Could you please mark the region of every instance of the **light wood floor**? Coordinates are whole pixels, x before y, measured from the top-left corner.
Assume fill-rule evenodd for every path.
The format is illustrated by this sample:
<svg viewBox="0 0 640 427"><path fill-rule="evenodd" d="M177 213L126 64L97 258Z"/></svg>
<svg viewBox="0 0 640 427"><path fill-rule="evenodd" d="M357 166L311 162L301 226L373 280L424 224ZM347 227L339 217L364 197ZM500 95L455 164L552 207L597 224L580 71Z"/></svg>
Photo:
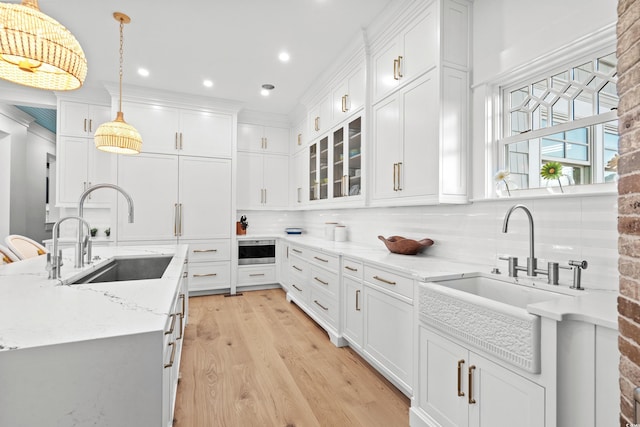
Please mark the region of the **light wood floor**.
<svg viewBox="0 0 640 427"><path fill-rule="evenodd" d="M174 427L263 426L303 427L312 426L377 426L392 427L409 425L409 400L348 347L337 348L330 342L326 333L294 304L286 302L285 293L279 289L245 292L243 296L225 297L221 295L193 297L189 300L189 323L185 331L181 367L181 379L178 386L175 421Z"/></svg>

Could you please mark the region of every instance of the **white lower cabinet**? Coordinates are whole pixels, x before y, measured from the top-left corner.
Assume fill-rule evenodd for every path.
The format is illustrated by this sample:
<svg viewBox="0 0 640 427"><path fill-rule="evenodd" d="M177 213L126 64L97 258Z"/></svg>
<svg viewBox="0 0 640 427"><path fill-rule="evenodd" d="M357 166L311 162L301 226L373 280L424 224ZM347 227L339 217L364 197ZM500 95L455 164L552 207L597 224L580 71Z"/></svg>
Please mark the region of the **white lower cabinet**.
<svg viewBox="0 0 640 427"><path fill-rule="evenodd" d="M417 381L411 412L411 426L456 427L511 427L515 424L527 427L545 427L545 388L434 332L420 323L418 333L418 364Z"/></svg>
<svg viewBox="0 0 640 427"><path fill-rule="evenodd" d="M342 295L343 311L343 320L342 331L344 338L348 340L350 345L358 349L362 349L364 324L363 321L363 286L362 281L348 276L343 275L342 279L343 291Z"/></svg>
<svg viewBox="0 0 640 427"><path fill-rule="evenodd" d="M276 282L276 264L266 264L262 265L254 265L238 266L238 280L237 287L256 285L272 284Z"/></svg>

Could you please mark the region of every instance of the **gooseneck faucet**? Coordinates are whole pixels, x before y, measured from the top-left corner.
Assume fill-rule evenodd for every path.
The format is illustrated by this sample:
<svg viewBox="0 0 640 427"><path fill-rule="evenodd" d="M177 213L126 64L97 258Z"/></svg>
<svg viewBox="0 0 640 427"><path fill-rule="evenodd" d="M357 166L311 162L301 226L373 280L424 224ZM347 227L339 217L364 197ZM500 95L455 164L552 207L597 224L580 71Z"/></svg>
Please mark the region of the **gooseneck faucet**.
<svg viewBox="0 0 640 427"><path fill-rule="evenodd" d="M59 231L60 224L71 219L79 221L79 230L82 231L83 224L87 230L87 237L90 232L90 224L82 218L78 216L68 216L60 219L55 223L52 230L53 248L52 253L47 254L47 263L46 268L49 272L49 279L56 279L60 278L60 268L62 264L61 259L61 253L58 249ZM88 238L86 242L81 241L76 244L76 260L79 256L83 260L84 249L88 247L88 257L91 258L91 244Z"/></svg>
<svg viewBox="0 0 640 427"><path fill-rule="evenodd" d="M509 209L506 214L503 223L502 232L507 234L508 228L509 218L514 211L521 208L527 215L529 223L529 256L527 260L527 265L526 270L528 276L536 276L539 271L537 271L537 259L535 258L534 239L534 223L532 215L528 208L525 206L520 204L516 204ZM515 265L512 267L516 270L525 271L525 268Z"/></svg>
<svg viewBox="0 0 640 427"><path fill-rule="evenodd" d="M89 194L98 189L105 188L111 188L121 193L127 201L128 205L128 223L134 223L134 205L133 200L129 194L122 188L113 184L103 183L94 185L86 189L80 196L78 206L78 215L81 219L83 217L84 205L85 201L89 195ZM82 254L76 254L76 267L80 267L84 265ZM78 232L78 244L82 244L83 237L82 228L80 228Z"/></svg>

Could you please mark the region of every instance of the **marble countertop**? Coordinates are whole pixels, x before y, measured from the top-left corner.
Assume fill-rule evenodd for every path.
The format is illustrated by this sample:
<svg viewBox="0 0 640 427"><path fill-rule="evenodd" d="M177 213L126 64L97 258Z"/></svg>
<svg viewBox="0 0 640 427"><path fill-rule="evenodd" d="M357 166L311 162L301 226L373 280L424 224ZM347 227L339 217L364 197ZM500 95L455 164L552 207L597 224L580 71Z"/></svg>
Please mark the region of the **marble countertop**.
<svg viewBox="0 0 640 427"><path fill-rule="evenodd" d="M0 351L80 341L163 330L183 269L188 247L184 245L129 247L95 247L92 253L102 259L81 269L73 269L74 248L63 250L63 262L61 279L49 281L46 269L46 255L10 264L0 267ZM152 255L174 255L161 279L73 285L68 284L77 278L102 266L114 257L154 256Z"/></svg>
<svg viewBox="0 0 640 427"><path fill-rule="evenodd" d="M301 235L281 235L241 236L245 238L279 238L286 241L329 253L363 260L381 267L400 270L422 282L460 277L474 273L489 275L494 265L467 263L462 261L428 256L428 247L422 255L410 256L390 253L384 246L377 247L345 242L337 242ZM617 330L618 326L617 301L618 292L600 290L570 291L566 283L555 289L546 284L546 278L518 277L518 283L534 287L545 288L574 296L571 298L565 298L532 304L527 307L528 312L559 321L564 320L577 320Z"/></svg>

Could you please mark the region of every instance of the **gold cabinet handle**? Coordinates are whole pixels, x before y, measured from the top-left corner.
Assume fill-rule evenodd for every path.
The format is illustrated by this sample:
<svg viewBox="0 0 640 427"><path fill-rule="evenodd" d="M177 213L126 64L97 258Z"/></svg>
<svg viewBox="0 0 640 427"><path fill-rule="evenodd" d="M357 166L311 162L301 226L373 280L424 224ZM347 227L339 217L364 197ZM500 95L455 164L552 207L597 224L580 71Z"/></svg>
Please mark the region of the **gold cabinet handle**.
<svg viewBox="0 0 640 427"><path fill-rule="evenodd" d="M178 340L179 340L183 338L183 318L184 317L180 316L180 324L179 329L180 335L175 339Z"/></svg>
<svg viewBox="0 0 640 427"><path fill-rule="evenodd" d="M314 277L314 281L315 280L320 283L327 286L329 285L329 282L324 281L317 277Z"/></svg>
<svg viewBox="0 0 640 427"><path fill-rule="evenodd" d="M172 346L172 349L169 363L164 365L164 368L168 368L173 366L174 361L175 357L176 347L175 342L170 342L168 345Z"/></svg>
<svg viewBox="0 0 640 427"><path fill-rule="evenodd" d="M355 310L357 311L361 311L360 305L359 302L360 290L356 290L355 297L356 298L355 305Z"/></svg>
<svg viewBox="0 0 640 427"><path fill-rule="evenodd" d="M178 203L179 211L179 223L178 221L179 227L179 232L178 236L182 236L183 232L183 219L182 210L183 206L181 202L179 205Z"/></svg>
<svg viewBox="0 0 640 427"><path fill-rule="evenodd" d="M178 132L176 132L175 135L175 149L178 150Z"/></svg>
<svg viewBox="0 0 640 427"><path fill-rule="evenodd" d="M294 284L292 284L292 287L301 292L302 292L302 289L301 289Z"/></svg>
<svg viewBox="0 0 640 427"><path fill-rule="evenodd" d="M319 258L321 257L314 256L314 259L327 263L328 261L327 259Z"/></svg>
<svg viewBox="0 0 640 427"><path fill-rule="evenodd" d="M391 285L396 285L396 282L394 281L390 281L386 279L380 277L376 275L373 278L384 283Z"/></svg>
<svg viewBox="0 0 640 427"><path fill-rule="evenodd" d="M266 137L264 137L264 148L267 149L268 149L268 138Z"/></svg>
<svg viewBox="0 0 640 427"><path fill-rule="evenodd" d="M176 202L174 205L174 236L178 236L177 232L178 222L178 205Z"/></svg>
<svg viewBox="0 0 640 427"><path fill-rule="evenodd" d="M398 79L402 78L403 77L402 70L402 62L403 58L402 56L398 56L397 61L397 73Z"/></svg>
<svg viewBox="0 0 640 427"><path fill-rule="evenodd" d="M216 252L219 250L215 249L195 249L194 248L193 253L201 253L212 252Z"/></svg>
<svg viewBox="0 0 640 427"><path fill-rule="evenodd" d="M476 402L472 395L473 395L473 374L477 366L473 365L472 364L469 368L468 373L468 403L471 404L475 404Z"/></svg>
<svg viewBox="0 0 640 427"><path fill-rule="evenodd" d="M457 366L457 395L460 396L464 396L465 394L462 390L461 380L462 372L462 365L466 362L462 359L458 361Z"/></svg>
<svg viewBox="0 0 640 427"><path fill-rule="evenodd" d="M183 148L183 134L184 133L180 132L180 150L184 149Z"/></svg>
<svg viewBox="0 0 640 427"><path fill-rule="evenodd" d="M346 265L345 264L345 269L346 269L353 272L357 272L358 270L359 269Z"/></svg>
<svg viewBox="0 0 640 427"><path fill-rule="evenodd" d="M203 277L212 277L217 276L217 273L207 273L203 274L194 274L193 276L194 278Z"/></svg>
<svg viewBox="0 0 640 427"><path fill-rule="evenodd" d="M314 127L315 131L319 131L320 129L319 122L320 118L318 115L314 120Z"/></svg>
<svg viewBox="0 0 640 427"><path fill-rule="evenodd" d="M302 139L302 135L300 132L297 136L297 145L301 145Z"/></svg>
<svg viewBox="0 0 640 427"><path fill-rule="evenodd" d="M292 248L292 251L299 254L302 254L302 251L298 250L299 249Z"/></svg>
<svg viewBox="0 0 640 427"><path fill-rule="evenodd" d="M397 185L398 191L402 191L403 190L401 184L401 176L402 162L400 162L398 163L397 172Z"/></svg>
<svg viewBox="0 0 640 427"><path fill-rule="evenodd" d="M393 190L396 191L397 191L397 165L399 164L395 163L393 165Z"/></svg>
<svg viewBox="0 0 640 427"><path fill-rule="evenodd" d="M92 132L92 119L89 119L89 132Z"/></svg>
<svg viewBox="0 0 640 427"><path fill-rule="evenodd" d="M300 268L295 265L292 265L292 269L293 268L298 271L301 272L304 270Z"/></svg>
<svg viewBox="0 0 640 427"><path fill-rule="evenodd" d="M393 76L394 80L399 80L398 72L399 67L399 63L398 59L394 59L393 64Z"/></svg>
<svg viewBox="0 0 640 427"><path fill-rule="evenodd" d="M328 308L319 303L317 300L314 300L314 303L323 309L323 310L328 311Z"/></svg>
<svg viewBox="0 0 640 427"><path fill-rule="evenodd" d="M267 190L265 187L264 192L264 203L267 204Z"/></svg>
<svg viewBox="0 0 640 427"><path fill-rule="evenodd" d="M184 293L181 293L179 297L182 301L181 302L181 311L180 316L181 318L184 317L185 313L186 305L186 297Z"/></svg>
<svg viewBox="0 0 640 427"><path fill-rule="evenodd" d="M253 273L248 275L251 277L256 277L265 276L265 274L263 273Z"/></svg>
<svg viewBox="0 0 640 427"><path fill-rule="evenodd" d="M85 117L84 121L84 125L83 128L84 132L87 132L87 120Z"/></svg>
<svg viewBox="0 0 640 427"><path fill-rule="evenodd" d="M170 328L168 331L165 331L164 335L168 335L173 333L175 325L176 317L175 313L171 315L170 314L171 319L171 323Z"/></svg>

